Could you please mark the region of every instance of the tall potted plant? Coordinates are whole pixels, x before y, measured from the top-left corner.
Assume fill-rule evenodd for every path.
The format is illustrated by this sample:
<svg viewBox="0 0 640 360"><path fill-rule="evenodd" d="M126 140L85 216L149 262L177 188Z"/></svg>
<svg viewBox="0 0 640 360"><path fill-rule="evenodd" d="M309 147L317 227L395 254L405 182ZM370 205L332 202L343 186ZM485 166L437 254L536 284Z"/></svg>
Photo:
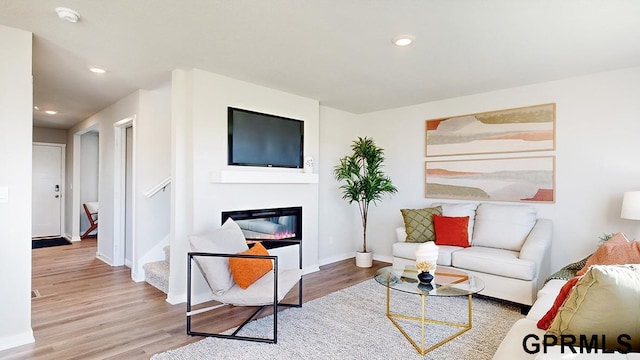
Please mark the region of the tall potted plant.
<svg viewBox="0 0 640 360"><path fill-rule="evenodd" d="M367 224L369 207L371 202L375 204L382 199L383 195L396 193L397 189L392 183L391 179L383 173L384 150L376 145L373 139L368 137L359 137L352 144L353 153L340 159L339 163L334 169L334 174L337 181L345 183L339 187L342 191L343 197L349 204L356 202L359 208L363 229L363 244L362 251L356 253L356 265L360 267L372 267L372 253L367 250Z"/></svg>

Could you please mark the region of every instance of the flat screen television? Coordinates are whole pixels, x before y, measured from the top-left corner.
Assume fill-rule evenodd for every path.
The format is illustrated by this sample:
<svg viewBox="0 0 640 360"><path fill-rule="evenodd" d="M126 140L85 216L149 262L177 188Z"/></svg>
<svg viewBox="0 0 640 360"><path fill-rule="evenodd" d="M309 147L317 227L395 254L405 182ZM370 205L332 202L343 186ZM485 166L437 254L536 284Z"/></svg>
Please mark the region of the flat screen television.
<svg viewBox="0 0 640 360"><path fill-rule="evenodd" d="M298 120L236 108L228 107L228 165L294 168L303 168L304 121Z"/></svg>

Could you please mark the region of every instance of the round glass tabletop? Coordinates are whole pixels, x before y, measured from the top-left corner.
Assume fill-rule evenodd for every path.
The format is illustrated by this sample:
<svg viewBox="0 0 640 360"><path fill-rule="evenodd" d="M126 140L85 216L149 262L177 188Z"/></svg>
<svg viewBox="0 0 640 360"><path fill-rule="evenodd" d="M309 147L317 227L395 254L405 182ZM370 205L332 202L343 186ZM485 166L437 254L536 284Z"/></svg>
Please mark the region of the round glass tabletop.
<svg viewBox="0 0 640 360"><path fill-rule="evenodd" d="M410 293L433 296L460 296L474 294L483 290L485 286L484 282L476 276L467 273L459 270L440 267L436 269L433 279L430 284L422 283L418 280L418 272L413 264L404 266L390 266L379 269L376 273L374 278L379 283L392 289Z"/></svg>

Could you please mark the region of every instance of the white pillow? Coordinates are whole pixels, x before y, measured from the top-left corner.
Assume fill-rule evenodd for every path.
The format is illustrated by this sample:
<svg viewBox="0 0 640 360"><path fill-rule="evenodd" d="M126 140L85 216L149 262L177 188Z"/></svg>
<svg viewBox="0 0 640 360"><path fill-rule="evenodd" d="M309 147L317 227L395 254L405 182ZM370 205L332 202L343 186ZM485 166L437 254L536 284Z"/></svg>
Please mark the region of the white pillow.
<svg viewBox="0 0 640 360"><path fill-rule="evenodd" d="M468 228L469 244L473 243L472 242L472 237L473 233L475 216L478 205L474 203L462 203L458 204L441 204L442 210L442 215L449 217L469 217Z"/></svg>
<svg viewBox="0 0 640 360"><path fill-rule="evenodd" d="M230 218L218 229L208 233L189 236L192 251L197 252L234 254L244 251L248 249L245 238L239 226ZM234 284L228 263L228 258L220 257L195 257L196 263L201 270L209 286L214 294L221 296L231 288Z"/></svg>
<svg viewBox="0 0 640 360"><path fill-rule="evenodd" d="M473 240L473 245L510 250L515 251L519 251L536 222L537 219L536 210L530 206L522 205L501 205L495 204L483 203L478 206L476 213Z"/></svg>

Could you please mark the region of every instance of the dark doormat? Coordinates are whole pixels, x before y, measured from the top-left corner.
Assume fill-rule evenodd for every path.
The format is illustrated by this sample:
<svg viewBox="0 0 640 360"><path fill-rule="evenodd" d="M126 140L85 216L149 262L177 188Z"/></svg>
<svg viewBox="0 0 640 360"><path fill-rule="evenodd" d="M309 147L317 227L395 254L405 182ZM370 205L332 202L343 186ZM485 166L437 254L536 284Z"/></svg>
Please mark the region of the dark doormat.
<svg viewBox="0 0 640 360"><path fill-rule="evenodd" d="M64 238L60 237L58 238L44 239L32 240L32 249L42 248L49 247L65 245L71 245L71 242L70 242Z"/></svg>

